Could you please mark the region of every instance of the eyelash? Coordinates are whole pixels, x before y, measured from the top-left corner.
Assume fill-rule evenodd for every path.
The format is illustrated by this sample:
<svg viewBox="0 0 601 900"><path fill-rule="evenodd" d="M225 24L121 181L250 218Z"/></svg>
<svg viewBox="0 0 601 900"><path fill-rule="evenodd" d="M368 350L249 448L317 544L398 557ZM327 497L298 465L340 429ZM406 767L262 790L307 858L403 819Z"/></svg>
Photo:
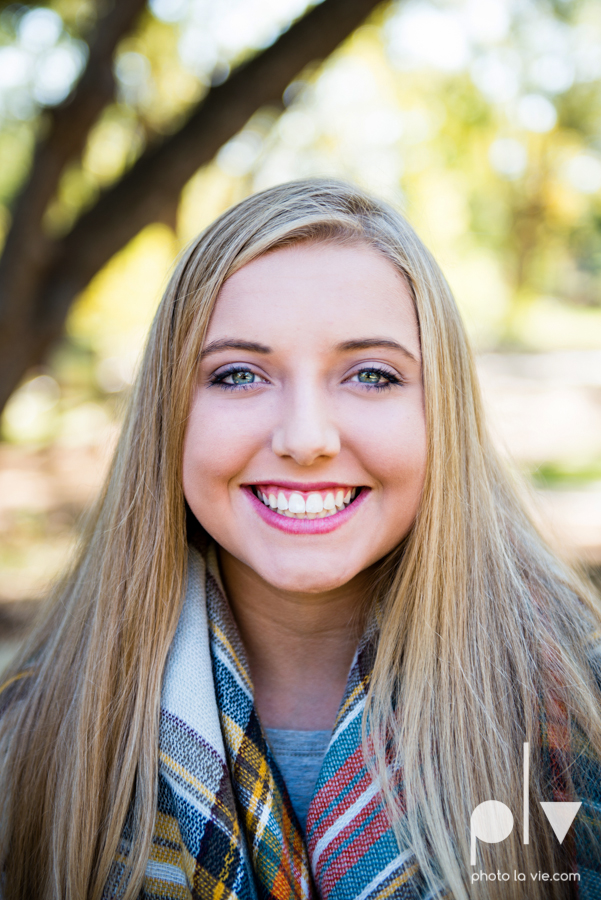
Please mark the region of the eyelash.
<svg viewBox="0 0 601 900"><path fill-rule="evenodd" d="M360 383L369 390L375 390L377 391L388 390L394 385L402 385L404 381L388 370L377 366L368 366L362 368L353 374L355 375L359 375L364 372L373 372L387 379L387 382L382 384L372 384Z"/></svg>
<svg viewBox="0 0 601 900"><path fill-rule="evenodd" d="M212 376L209 383L219 387L223 390L245 390L254 388L255 381L248 384L231 384L225 383L225 378L233 374L240 372L250 372L253 374L252 370L244 366L232 366L224 371ZM386 369L376 366L369 366L361 369L352 374L357 376L365 372L373 372L387 379L387 382L383 384L371 384L361 383L364 388L377 391L388 390L394 385L402 385L404 381Z"/></svg>
<svg viewBox="0 0 601 900"><path fill-rule="evenodd" d="M224 371L212 376L209 383L217 386L224 390L246 390L251 388L254 386L254 382L249 384L228 384L224 383L224 379L229 376L241 372L250 372L254 375L255 374L252 370L245 366L232 366L225 371Z"/></svg>

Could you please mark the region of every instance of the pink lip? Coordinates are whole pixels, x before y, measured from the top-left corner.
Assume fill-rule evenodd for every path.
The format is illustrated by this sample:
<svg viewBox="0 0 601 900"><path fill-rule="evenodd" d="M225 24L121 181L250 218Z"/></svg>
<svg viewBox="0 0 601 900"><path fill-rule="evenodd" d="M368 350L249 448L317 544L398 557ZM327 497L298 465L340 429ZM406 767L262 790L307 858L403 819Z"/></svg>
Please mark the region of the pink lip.
<svg viewBox="0 0 601 900"><path fill-rule="evenodd" d="M326 534L338 528L350 519L367 498L371 491L367 488L362 489L356 499L345 508L333 515L325 518L307 519L298 519L284 516L265 506L253 493L251 487L244 487L244 493L262 518L268 524L284 532L291 534ZM305 486L305 490L323 490L329 487L338 487L338 485L327 484L323 487L318 488L313 485L309 487ZM277 482L286 488L298 489L297 485L293 483Z"/></svg>
<svg viewBox="0 0 601 900"><path fill-rule="evenodd" d="M302 492L320 491L330 489L334 490L341 489L347 489L353 486L352 483L316 482L310 482L306 483L302 482L284 481L277 479L269 479L262 481L258 481L243 487L249 487L267 484L268 485L276 485L285 489Z"/></svg>

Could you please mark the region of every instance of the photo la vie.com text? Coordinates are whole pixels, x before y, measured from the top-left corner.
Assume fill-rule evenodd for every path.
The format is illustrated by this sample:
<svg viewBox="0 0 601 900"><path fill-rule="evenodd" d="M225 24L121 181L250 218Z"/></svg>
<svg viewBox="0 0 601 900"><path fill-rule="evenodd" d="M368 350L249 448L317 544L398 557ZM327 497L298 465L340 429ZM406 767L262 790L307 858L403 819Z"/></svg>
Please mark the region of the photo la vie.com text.
<svg viewBox="0 0 601 900"><path fill-rule="evenodd" d="M497 881L502 882L511 882L509 881L524 882L529 880L526 873L515 870L511 873L498 871L489 873L481 871L477 872L472 872L471 877L472 884L479 882ZM574 872L551 873L538 871L528 873L529 877L532 881L546 881L580 882L580 873Z"/></svg>
<svg viewBox="0 0 601 900"><path fill-rule="evenodd" d="M501 801L489 800L478 805L472 812L470 825L471 841L471 866L476 867L476 859L477 839L486 843L498 843L506 839L513 830L514 822L513 812ZM530 879L534 881L580 881L580 874L573 872L528 872L485 872L481 870L472 872L471 879L473 883L488 881L497 881L506 882L515 881L524 882ZM540 802L544 812L559 843L563 842L581 806L580 802L555 802ZM530 839L529 834L529 743L524 743L523 770L523 843L528 844Z"/></svg>

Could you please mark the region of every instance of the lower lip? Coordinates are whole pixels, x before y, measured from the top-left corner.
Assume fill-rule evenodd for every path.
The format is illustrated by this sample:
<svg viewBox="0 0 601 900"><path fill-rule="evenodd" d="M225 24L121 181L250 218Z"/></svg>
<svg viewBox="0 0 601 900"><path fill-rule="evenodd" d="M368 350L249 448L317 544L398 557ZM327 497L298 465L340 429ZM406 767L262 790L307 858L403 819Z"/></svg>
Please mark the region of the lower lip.
<svg viewBox="0 0 601 900"><path fill-rule="evenodd" d="M325 534L331 532L340 527L350 519L364 503L370 493L370 489L363 488L355 500L342 510L328 517L312 519L299 519L285 516L274 511L257 498L251 488L243 488L244 492L262 519L270 525L289 534Z"/></svg>

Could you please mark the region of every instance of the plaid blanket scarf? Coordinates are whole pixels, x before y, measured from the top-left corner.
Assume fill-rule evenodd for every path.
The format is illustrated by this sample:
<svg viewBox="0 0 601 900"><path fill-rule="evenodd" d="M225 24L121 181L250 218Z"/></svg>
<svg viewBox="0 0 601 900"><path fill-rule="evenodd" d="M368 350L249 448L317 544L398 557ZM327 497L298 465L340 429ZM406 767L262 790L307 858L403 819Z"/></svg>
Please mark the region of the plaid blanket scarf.
<svg viewBox="0 0 601 900"><path fill-rule="evenodd" d="M215 556L209 552L206 563L199 553L191 549L186 599L168 660L163 686L160 723L158 811L152 847L140 900L331 900L421 900L452 897L443 887L430 893L410 848L399 849L384 810L380 791L365 767L361 743L361 724L377 635L367 632L357 652L309 810L306 841L254 707L252 686L241 642L221 585ZM577 841L581 900L601 900L601 859L591 860L585 831ZM579 817L598 828L601 817L601 782L599 765L591 762L578 786L588 797ZM542 728L543 747L550 770L560 771L565 740L550 719ZM106 900L119 896L116 888L125 858L117 859L104 895ZM557 775L552 799L563 800L561 777Z"/></svg>
<svg viewBox="0 0 601 900"><path fill-rule="evenodd" d="M375 646L366 633L355 658L309 811L306 841L294 812L285 785L258 719L245 654L221 585L215 556L209 551L207 564L197 551L191 549L187 595L167 664L162 694L160 727L158 812L152 849L140 900L237 900L382 900L387 897L411 900L448 896L443 892L429 893L410 849L400 851L384 810L379 791L365 767L361 745L361 723ZM118 860L104 896L112 899L122 868Z"/></svg>

